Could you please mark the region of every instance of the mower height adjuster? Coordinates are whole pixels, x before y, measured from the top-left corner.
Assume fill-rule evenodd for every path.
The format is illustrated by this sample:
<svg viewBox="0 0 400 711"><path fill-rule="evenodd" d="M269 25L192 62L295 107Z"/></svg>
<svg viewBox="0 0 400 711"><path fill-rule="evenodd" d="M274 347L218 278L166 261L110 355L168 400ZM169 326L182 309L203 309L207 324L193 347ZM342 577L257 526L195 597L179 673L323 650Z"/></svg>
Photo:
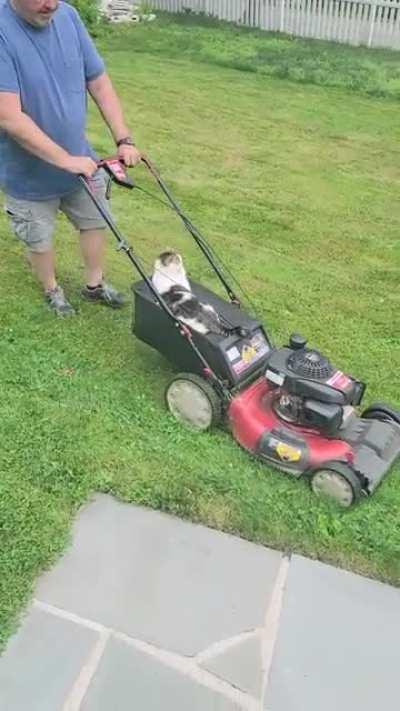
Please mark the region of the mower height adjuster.
<svg viewBox="0 0 400 711"><path fill-rule="evenodd" d="M132 249L128 242L125 239L121 239L119 243L116 247L116 251L123 251L128 252Z"/></svg>

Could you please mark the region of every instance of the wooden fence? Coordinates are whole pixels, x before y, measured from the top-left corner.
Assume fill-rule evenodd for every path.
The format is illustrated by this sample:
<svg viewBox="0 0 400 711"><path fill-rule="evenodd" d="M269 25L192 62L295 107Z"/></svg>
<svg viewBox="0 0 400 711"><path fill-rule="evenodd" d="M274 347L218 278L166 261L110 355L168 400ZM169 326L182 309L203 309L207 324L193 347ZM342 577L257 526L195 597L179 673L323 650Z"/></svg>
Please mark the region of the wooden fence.
<svg viewBox="0 0 400 711"><path fill-rule="evenodd" d="M400 2L389 2L377 0L152 0L151 5L156 9L173 12L183 12L189 10L214 16L220 19L260 28L264 30L280 32L301 37L327 40L354 45L400 49Z"/></svg>

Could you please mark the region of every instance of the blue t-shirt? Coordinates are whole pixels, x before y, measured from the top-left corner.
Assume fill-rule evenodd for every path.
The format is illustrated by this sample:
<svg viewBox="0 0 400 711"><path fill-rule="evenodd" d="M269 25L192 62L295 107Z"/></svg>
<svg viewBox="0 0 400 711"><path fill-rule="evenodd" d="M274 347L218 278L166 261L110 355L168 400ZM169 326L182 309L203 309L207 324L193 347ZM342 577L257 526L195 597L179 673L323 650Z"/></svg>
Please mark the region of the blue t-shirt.
<svg viewBox="0 0 400 711"><path fill-rule="evenodd" d="M66 2L61 2L50 24L43 28L34 27L18 16L8 2L0 7L0 92L10 92L19 94L23 111L54 141L72 155L94 156L85 136L87 112L87 98L86 83L100 76L105 71L104 64L76 10ZM77 188L77 177L53 166L25 150L5 132L0 131L0 185L4 192L12 197L33 200L42 200L65 196Z"/></svg>

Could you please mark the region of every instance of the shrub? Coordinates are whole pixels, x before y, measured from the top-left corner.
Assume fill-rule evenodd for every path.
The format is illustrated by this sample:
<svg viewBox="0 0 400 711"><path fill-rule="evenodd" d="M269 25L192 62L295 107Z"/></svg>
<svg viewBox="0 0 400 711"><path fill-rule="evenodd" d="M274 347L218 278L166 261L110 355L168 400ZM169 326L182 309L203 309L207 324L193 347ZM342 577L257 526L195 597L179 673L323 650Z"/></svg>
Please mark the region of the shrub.
<svg viewBox="0 0 400 711"><path fill-rule="evenodd" d="M78 11L82 19L85 23L90 31L94 30L98 23L100 18L100 8L98 0L68 0Z"/></svg>

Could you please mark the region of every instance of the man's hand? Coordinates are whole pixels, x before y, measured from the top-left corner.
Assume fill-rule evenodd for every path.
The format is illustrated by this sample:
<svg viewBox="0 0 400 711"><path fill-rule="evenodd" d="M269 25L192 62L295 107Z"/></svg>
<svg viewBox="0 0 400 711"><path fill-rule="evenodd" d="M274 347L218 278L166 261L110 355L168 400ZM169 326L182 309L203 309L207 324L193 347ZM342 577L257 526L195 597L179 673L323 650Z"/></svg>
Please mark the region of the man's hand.
<svg viewBox="0 0 400 711"><path fill-rule="evenodd" d="M131 167L136 166L140 162L142 157L142 153L135 146L125 145L121 145L118 149L118 157L127 167Z"/></svg>
<svg viewBox="0 0 400 711"><path fill-rule="evenodd" d="M92 177L98 169L97 163L89 157L81 156L73 156L69 155L61 167L68 172L78 175L82 175L88 178Z"/></svg>

